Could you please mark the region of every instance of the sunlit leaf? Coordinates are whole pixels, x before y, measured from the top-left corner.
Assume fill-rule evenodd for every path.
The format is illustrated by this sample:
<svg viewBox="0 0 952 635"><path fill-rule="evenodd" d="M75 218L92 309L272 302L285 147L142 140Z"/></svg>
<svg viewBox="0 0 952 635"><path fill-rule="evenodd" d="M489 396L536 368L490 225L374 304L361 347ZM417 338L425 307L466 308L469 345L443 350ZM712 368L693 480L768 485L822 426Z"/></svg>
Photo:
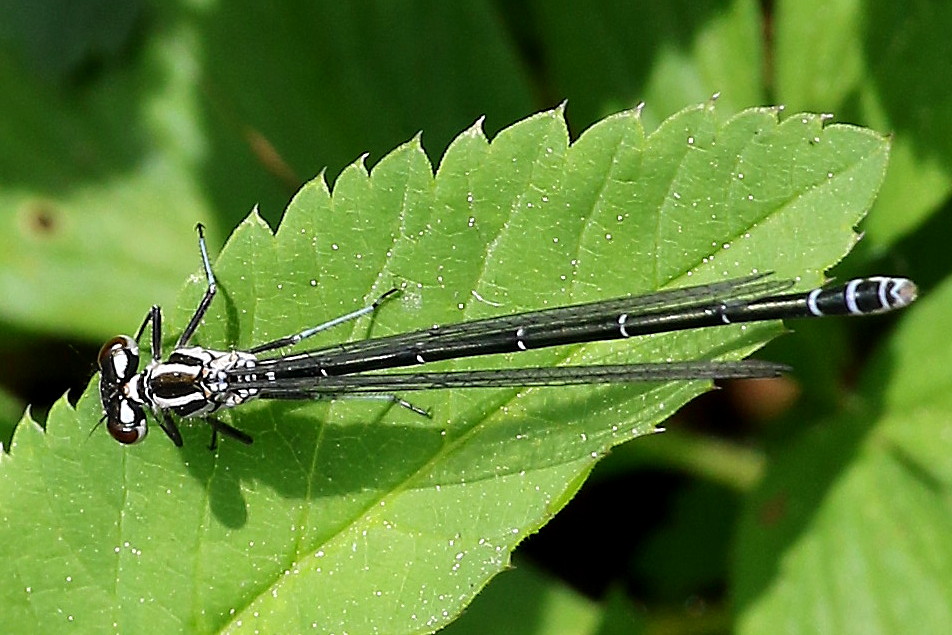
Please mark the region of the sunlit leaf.
<svg viewBox="0 0 952 635"><path fill-rule="evenodd" d="M513 548L566 504L594 465L612 446L646 433L707 386L704 381L624 386L430 392L411 395L415 405L433 409L433 420L373 401L351 399L317 404L250 404L225 416L256 439L250 447L225 440L214 454L205 448L210 431L199 422L184 429L185 447L177 450L157 431L139 447L119 448L101 430L89 435L101 413L95 384L74 410L62 401L51 412L45 432L24 420L0 469L0 547L8 572L0 588L5 617L53 631L71 622L89 630L230 630L247 625L263 631L427 632L451 621L492 577L506 567ZM292 202L276 234L254 213L235 231L215 263L221 289L195 340L205 346L241 348L299 330L364 305L394 285L405 291L374 315L320 336L310 346L474 318L770 271L809 287L856 242L853 228L869 205L883 175L889 145L879 134L805 114L779 119L777 109L751 109L723 121L711 102L684 110L647 137L635 110L606 118L570 144L561 109L540 113L505 130L489 142L477 124L454 140L435 173L416 139L391 152L370 172L358 161L343 172L330 193L322 178L309 183ZM739 359L780 331L778 324L718 329L443 364L440 368L708 358ZM205 280L196 274L165 321L167 347L198 302Z"/></svg>

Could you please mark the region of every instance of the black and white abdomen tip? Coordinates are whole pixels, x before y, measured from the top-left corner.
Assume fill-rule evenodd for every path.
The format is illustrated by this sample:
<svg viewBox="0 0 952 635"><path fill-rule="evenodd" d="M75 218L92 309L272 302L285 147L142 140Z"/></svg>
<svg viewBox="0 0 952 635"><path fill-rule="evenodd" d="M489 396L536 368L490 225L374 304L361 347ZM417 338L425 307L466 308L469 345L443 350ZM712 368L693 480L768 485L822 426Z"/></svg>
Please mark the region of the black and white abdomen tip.
<svg viewBox="0 0 952 635"><path fill-rule="evenodd" d="M916 285L910 279L893 277L872 277L854 279L839 287L828 289L816 289L808 294L807 302L810 313L816 316L843 314L860 315L876 314L901 308L910 304L916 299L918 291Z"/></svg>

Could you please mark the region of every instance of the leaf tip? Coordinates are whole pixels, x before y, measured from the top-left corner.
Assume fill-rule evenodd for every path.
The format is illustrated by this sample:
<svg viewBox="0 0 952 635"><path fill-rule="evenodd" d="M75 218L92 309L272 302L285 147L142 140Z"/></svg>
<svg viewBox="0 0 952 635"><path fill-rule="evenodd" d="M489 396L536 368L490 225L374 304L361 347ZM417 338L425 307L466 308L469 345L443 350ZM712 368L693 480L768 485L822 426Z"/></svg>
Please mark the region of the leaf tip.
<svg viewBox="0 0 952 635"><path fill-rule="evenodd" d="M259 227L265 227L271 230L270 226L260 213L259 204L255 203L245 220L245 222L251 223Z"/></svg>
<svg viewBox="0 0 952 635"><path fill-rule="evenodd" d="M14 450L17 446L25 444L29 446L39 441L45 442L48 440L47 431L32 415L32 406L28 405L25 410L23 415L14 427L10 440L9 446L2 444L2 452L5 458L11 458ZM54 414L51 408L48 418ZM57 407L59 402L56 402L53 408Z"/></svg>
<svg viewBox="0 0 952 635"><path fill-rule="evenodd" d="M423 134L423 130L419 130L405 145L406 149L410 150L419 155L422 155L427 158L427 162L429 162L429 158L426 154L422 141Z"/></svg>
<svg viewBox="0 0 952 635"><path fill-rule="evenodd" d="M485 114L479 116L471 126L459 136L464 136L479 137L485 138L485 129L484 131L486 116Z"/></svg>
<svg viewBox="0 0 952 635"><path fill-rule="evenodd" d="M720 90L712 94L704 103L700 105L702 109L710 113L715 112L716 108L716 103L719 99L721 95Z"/></svg>

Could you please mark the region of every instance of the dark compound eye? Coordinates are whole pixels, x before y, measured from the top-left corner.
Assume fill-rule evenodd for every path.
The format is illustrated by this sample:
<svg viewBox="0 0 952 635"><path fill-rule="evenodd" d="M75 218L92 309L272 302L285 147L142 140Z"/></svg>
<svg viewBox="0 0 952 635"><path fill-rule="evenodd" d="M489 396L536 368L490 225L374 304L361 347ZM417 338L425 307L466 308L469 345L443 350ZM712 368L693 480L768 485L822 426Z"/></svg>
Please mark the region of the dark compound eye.
<svg viewBox="0 0 952 635"><path fill-rule="evenodd" d="M131 349L136 354L138 353L137 349L137 345L131 337L124 335L118 335L107 341L101 348L98 357L99 366L101 367L116 353L124 349Z"/></svg>
<svg viewBox="0 0 952 635"><path fill-rule="evenodd" d="M107 429L112 437L121 444L129 445L138 443L146 437L148 432L148 427L144 418L139 422L132 425L124 425L111 420L107 424Z"/></svg>
<svg viewBox="0 0 952 635"><path fill-rule="evenodd" d="M137 344L130 336L120 335L113 338L104 344L99 353L98 360L99 367L102 372L118 380L127 380L138 371L139 353Z"/></svg>
<svg viewBox="0 0 952 635"><path fill-rule="evenodd" d="M118 404L118 411L108 419L106 427L112 437L120 443L126 445L138 443L146 437L148 432L148 427L145 412L140 406L124 398Z"/></svg>

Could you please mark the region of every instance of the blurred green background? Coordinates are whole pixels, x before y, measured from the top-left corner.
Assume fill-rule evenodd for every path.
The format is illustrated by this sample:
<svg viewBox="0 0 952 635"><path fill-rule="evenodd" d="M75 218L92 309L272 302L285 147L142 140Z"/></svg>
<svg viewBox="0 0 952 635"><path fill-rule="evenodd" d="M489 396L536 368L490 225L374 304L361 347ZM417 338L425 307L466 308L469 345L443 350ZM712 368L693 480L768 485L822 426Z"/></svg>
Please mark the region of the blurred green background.
<svg viewBox="0 0 952 635"><path fill-rule="evenodd" d="M193 226L205 222L214 251L255 204L274 227L295 190L323 170L328 181L365 152L368 166L417 133L435 164L453 137L481 117L488 136L530 114L565 101L573 136L607 114L645 102L644 119L649 130L670 114L719 93L718 110L728 114L749 106L783 104L789 114L808 109L894 135L890 168L879 198L864 226L866 238L834 274L889 273L913 276L927 292L948 274L949 198L952 175L952 8L948 3L826 0L671 2L304 2L93 0L77 3L42 0L28 4L0 0L0 385L0 414L5 440L28 402L39 416L69 388L82 389L92 374L99 342L137 327L150 304L170 304L187 276L197 270ZM575 502L516 555L526 566L495 581L454 629L480 631L480 614L511 621L512 632L551 632L545 624L561 624L566 632L627 632L633 623L656 632L716 632L731 628L729 556L738 512L763 470L821 416L839 411L862 364L891 325L887 319L866 323L802 325L763 356L793 363L797 376L764 396L738 386L689 406L670 434L622 447L603 464ZM636 490L639 517L630 516Z"/></svg>

